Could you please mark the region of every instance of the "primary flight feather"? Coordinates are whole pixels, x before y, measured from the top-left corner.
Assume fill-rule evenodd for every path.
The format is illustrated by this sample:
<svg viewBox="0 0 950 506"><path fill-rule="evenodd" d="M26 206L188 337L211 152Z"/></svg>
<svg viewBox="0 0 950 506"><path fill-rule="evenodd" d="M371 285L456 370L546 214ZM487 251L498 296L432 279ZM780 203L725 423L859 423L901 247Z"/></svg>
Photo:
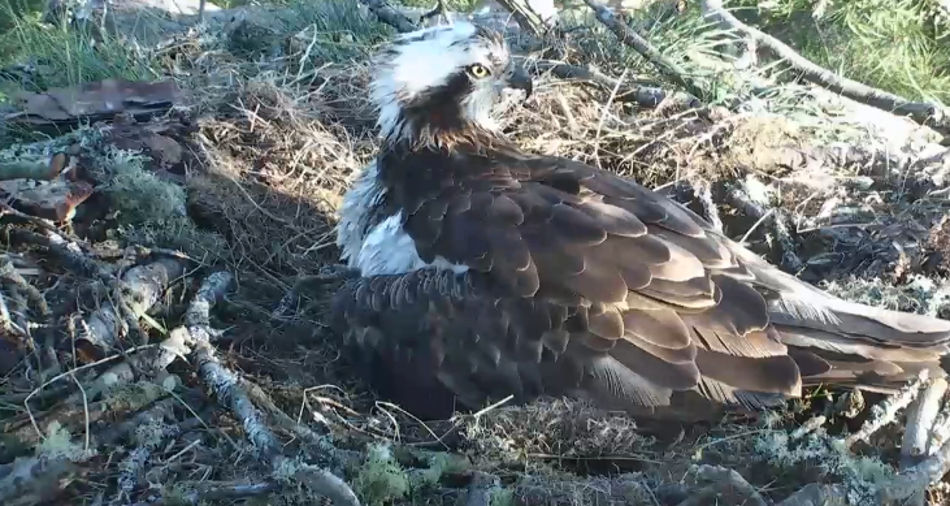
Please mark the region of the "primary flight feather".
<svg viewBox="0 0 950 506"><path fill-rule="evenodd" d="M565 395L591 400L604 407L663 416L699 416L725 404L758 408L800 395L803 385L825 383L888 390L927 368L938 372L950 338L950 322L844 302L783 272L715 230L705 220L678 203L615 174L567 159L524 152L499 134L491 113L508 88L532 92L532 83L497 33L463 22L404 34L379 53L372 89L382 141L379 154L345 197L337 236L344 262L361 272L334 296L335 323L360 350L380 391L422 417L442 417L461 407L475 408L512 394L519 402L545 395Z"/></svg>

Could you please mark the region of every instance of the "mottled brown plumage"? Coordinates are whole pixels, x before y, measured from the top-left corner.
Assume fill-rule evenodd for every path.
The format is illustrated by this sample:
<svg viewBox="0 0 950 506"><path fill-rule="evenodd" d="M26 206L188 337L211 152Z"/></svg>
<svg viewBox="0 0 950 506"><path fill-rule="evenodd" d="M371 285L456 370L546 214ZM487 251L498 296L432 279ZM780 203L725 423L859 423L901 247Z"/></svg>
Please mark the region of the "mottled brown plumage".
<svg viewBox="0 0 950 506"><path fill-rule="evenodd" d="M656 415L704 416L723 405L755 408L800 395L803 385L827 383L878 389L891 389L926 367L937 371L950 339L950 322L843 302L783 272L716 231L705 220L678 203L615 174L567 159L526 153L487 130L468 126L461 111L446 104L462 102L471 85L456 75L438 90L439 115L458 114L448 143L395 141L383 145L375 167L380 196L372 201L374 216L392 216L425 267L387 274L371 273L348 282L336 296L334 312L338 327L358 345L383 393L423 416L445 416L453 408L476 408L511 394L520 402L542 395L566 395L590 399L603 406ZM417 122L426 109L424 99L416 99L411 110ZM440 131L427 126L426 133L438 137Z"/></svg>
<svg viewBox="0 0 950 506"><path fill-rule="evenodd" d="M400 375L432 375L463 403L472 409L511 393L522 400L542 394L585 396L612 407L653 408L670 405L676 394L694 393L718 403L756 406L800 394L802 385L829 382L885 388L925 367L936 367L950 337L950 324L944 321L845 304L776 269L711 228L705 220L667 198L613 174L567 159L529 155L497 139L491 139L492 149L461 143L449 150L425 150L385 154L380 160L380 177L389 191L386 207L409 210L404 225L424 262L432 262L436 255L472 269L463 274L431 270L354 280L337 296L338 310L346 327L366 349L379 353L383 366ZM808 318L781 301L784 296L816 313Z"/></svg>

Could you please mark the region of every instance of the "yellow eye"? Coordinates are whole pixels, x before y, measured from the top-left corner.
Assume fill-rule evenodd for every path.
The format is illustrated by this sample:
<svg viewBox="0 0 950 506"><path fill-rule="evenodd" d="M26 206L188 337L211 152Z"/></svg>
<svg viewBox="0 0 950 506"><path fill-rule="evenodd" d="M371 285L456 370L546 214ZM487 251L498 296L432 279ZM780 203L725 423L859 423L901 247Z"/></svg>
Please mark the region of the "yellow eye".
<svg viewBox="0 0 950 506"><path fill-rule="evenodd" d="M483 65L477 63L472 65L468 69L469 73L475 78L480 79L487 77L490 73L489 69Z"/></svg>

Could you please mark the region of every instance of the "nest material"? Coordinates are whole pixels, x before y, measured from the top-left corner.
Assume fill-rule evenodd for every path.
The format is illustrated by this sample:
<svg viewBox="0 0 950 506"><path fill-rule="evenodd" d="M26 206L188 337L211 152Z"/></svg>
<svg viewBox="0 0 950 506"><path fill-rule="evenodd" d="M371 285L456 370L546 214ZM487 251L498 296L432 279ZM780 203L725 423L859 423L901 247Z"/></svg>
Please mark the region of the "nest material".
<svg viewBox="0 0 950 506"><path fill-rule="evenodd" d="M271 311L298 279L336 261L334 214L350 181L375 153L373 110L366 98L371 69L364 63L313 61L306 55L316 30L283 44L295 53L277 62L264 62L246 79L234 54L202 50L203 41L182 36L174 47L188 56L189 82L214 93L192 96L179 112L200 115L195 130L170 118L98 127L42 145L5 151L0 159L40 156L45 146L81 145L80 158L95 175L98 195L108 195L107 204L90 199L72 221L85 242L47 235L49 224L24 219L3 227L29 240L7 242L4 254L32 291L4 276L2 287L10 316L0 356L6 379L0 395L18 410L1 418L7 439L0 448L0 492L25 504L60 492L60 500L93 502L98 495L121 502L226 501L265 495L278 502L312 504L319 493L307 484L338 485L325 471L347 478L364 502L506 504L701 503L725 492L710 483L725 483L734 502L780 500L791 495L866 500L895 484L894 440L844 453L834 442L852 420L829 408L830 421L799 434L797 422L828 405L809 397L797 411L685 430L681 438L651 437L630 418L574 402L546 401L424 424L378 399L354 375L334 336L323 330L332 282L306 292L278 319ZM913 165L917 150L883 158L886 142L870 133L841 147L816 122L766 113L736 113L722 108L642 107L605 88L544 76L530 102L509 112L506 130L524 149L574 158L619 172L678 197L705 214L717 214L730 236L746 238L760 253L799 256L807 272L829 279L850 275L875 278L899 265L903 274L881 279L880 284L907 290L908 281L947 268L933 257L946 249L945 222L925 180L918 189L902 171ZM138 265L151 265L157 255L181 268L149 308L123 309L119 280ZM98 364L55 336L82 334L83 325L103 307L110 308L122 348ZM195 325L187 316L213 269L234 274L234 289ZM188 193L184 215L172 220L121 212L123 202L179 194ZM179 206L140 205L151 214L176 215ZM33 336L12 334L32 321L41 325ZM893 242L926 244L926 248L894 250ZM137 349L139 342L164 343L159 349ZM160 249L164 245L183 250L188 259ZM860 227L837 227L847 219L861 219ZM804 487L815 481L834 483L826 488ZM927 302L905 308L929 312ZM3 488L13 478L22 489ZM726 199L737 188L744 199ZM92 304L76 304L79 292ZM783 225L786 241L774 240ZM36 292L49 302L43 311ZM931 301L935 289L918 298Z"/></svg>

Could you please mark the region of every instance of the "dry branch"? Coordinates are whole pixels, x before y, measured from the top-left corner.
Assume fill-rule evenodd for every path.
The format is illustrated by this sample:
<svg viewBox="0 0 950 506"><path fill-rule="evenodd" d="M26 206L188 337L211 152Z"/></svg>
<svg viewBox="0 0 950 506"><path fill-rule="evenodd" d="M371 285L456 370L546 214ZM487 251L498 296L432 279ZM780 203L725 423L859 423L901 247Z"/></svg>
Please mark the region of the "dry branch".
<svg viewBox="0 0 950 506"><path fill-rule="evenodd" d="M218 402L229 408L241 423L247 437L260 456L270 462L275 474L287 478L285 469L292 469L292 477L307 484L316 492L329 498L337 505L359 506L359 502L352 490L341 480L328 471L301 463L292 461L281 454L281 446L276 436L263 420L261 414L242 385L240 377L224 365L218 358L211 344L211 340L215 333L210 326L210 310L217 301L222 298L232 282L233 277L228 272L217 272L208 277L195 296L185 315L185 323L192 348L189 358L197 365L199 374L204 382L211 390Z"/></svg>
<svg viewBox="0 0 950 506"><path fill-rule="evenodd" d="M41 457L18 457L12 463L0 465L0 503L9 506L23 506L48 503L53 497L69 483L71 475L75 474L77 466L63 458L50 459Z"/></svg>
<svg viewBox="0 0 950 506"><path fill-rule="evenodd" d="M929 126L945 135L950 135L950 110L933 103L911 101L899 96L838 75L810 61L776 38L771 36L745 24L724 8L721 0L704 0L704 9L706 15L750 38L782 59L806 79L851 99L902 116L907 116L920 124ZM590 3L594 0L585 0Z"/></svg>
<svg viewBox="0 0 950 506"><path fill-rule="evenodd" d="M364 5L383 22L391 26L400 32L404 33L413 31L418 28L413 21L390 5L384 0L359 0Z"/></svg>
<svg viewBox="0 0 950 506"><path fill-rule="evenodd" d="M945 378L939 377L933 379L908 409L908 413L903 440L901 446L901 467L906 468L918 463L937 448L930 448L932 432L943 401L944 394L948 391L948 384Z"/></svg>
<svg viewBox="0 0 950 506"><path fill-rule="evenodd" d="M617 90L614 100L620 102L632 102L643 108L654 108L668 98L682 101L686 107L693 108L702 105L697 98L685 93L671 93L659 87L642 85L628 85L615 78L611 77L588 65L576 65L565 63L544 61L538 63L538 67L542 72L549 71L558 78L593 84L607 90Z"/></svg>
<svg viewBox="0 0 950 506"><path fill-rule="evenodd" d="M66 154L61 152L56 154L48 160L19 160L4 162L0 162L0 181L24 178L29 179L50 180L59 175L66 165Z"/></svg>
<svg viewBox="0 0 950 506"><path fill-rule="evenodd" d="M185 266L182 261L168 257L162 257L148 264L131 268L122 276L122 286L125 292L123 296L131 313L136 316L143 314L160 300L169 283L183 274ZM86 320L86 327L78 340L88 343L100 351L108 350L115 346L118 338L117 331L120 327L120 322L124 321L122 309L113 304L106 304L96 311Z"/></svg>
<svg viewBox="0 0 950 506"><path fill-rule="evenodd" d="M514 18L521 27L527 30L534 36L540 36L546 32L548 28L553 24L553 20L546 20L541 17L540 13L536 12L526 0L497 0L504 8L511 12Z"/></svg>
<svg viewBox="0 0 950 506"><path fill-rule="evenodd" d="M658 70L672 81L697 97L703 96L702 88L690 79L687 72L676 64L668 59L632 28L623 22L605 5L595 0L584 0L595 13L598 20L617 36L622 43L632 48L653 64Z"/></svg>
<svg viewBox="0 0 950 506"><path fill-rule="evenodd" d="M850 448L859 441L865 441L882 427L893 422L900 410L906 407L917 398L928 377L928 371L924 370L916 380L893 395L880 404L874 406L871 411L872 415L862 426L858 431L846 437L843 441L845 447Z"/></svg>

